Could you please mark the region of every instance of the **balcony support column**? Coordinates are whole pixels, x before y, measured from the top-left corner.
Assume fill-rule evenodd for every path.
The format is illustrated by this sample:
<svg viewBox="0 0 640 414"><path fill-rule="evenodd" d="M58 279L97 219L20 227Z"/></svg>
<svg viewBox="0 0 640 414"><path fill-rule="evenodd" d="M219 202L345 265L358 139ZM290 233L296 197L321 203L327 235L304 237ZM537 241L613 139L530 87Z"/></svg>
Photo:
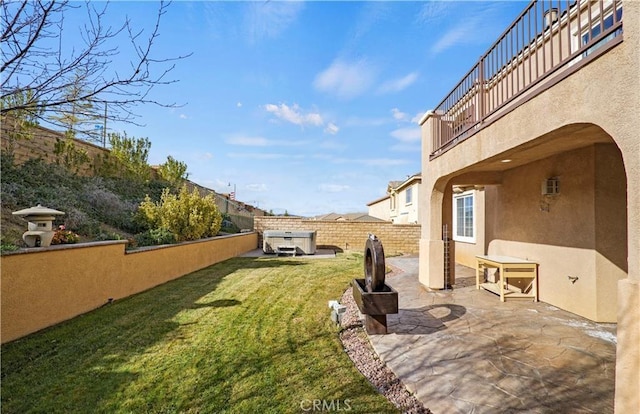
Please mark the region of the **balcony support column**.
<svg viewBox="0 0 640 414"><path fill-rule="evenodd" d="M421 238L419 244L419 280L424 286L434 289L444 289L444 243L442 239L443 207L444 189L438 189L432 177L437 177L438 174L432 174L423 167L428 165L429 156L434 149L439 147L441 139L439 128L440 118L432 111L426 113L420 121L422 136L422 147L423 185L424 191L420 191L419 197L422 222Z"/></svg>

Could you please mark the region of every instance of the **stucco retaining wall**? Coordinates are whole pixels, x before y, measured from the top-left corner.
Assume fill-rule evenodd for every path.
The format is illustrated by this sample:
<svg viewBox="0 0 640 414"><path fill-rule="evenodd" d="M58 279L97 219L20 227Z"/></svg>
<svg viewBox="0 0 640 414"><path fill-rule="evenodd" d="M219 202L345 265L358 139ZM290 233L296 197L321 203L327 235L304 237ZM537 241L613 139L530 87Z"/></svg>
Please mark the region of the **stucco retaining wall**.
<svg viewBox="0 0 640 414"><path fill-rule="evenodd" d="M125 252L126 241L113 241L26 249L0 257L1 274L1 343L8 342L97 308L113 300L117 300L146 290L195 271L255 249L257 245L257 232L219 237L175 245L171 245L130 252Z"/></svg>

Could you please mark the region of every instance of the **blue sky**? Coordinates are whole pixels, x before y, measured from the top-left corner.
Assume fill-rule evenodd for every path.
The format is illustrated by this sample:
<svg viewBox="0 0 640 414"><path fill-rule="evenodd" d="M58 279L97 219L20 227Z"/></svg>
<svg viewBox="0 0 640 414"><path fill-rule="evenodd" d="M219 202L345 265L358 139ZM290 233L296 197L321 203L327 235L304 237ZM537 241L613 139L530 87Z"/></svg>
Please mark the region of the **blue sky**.
<svg viewBox="0 0 640 414"><path fill-rule="evenodd" d="M235 185L238 199L269 211L309 216L333 212L366 212L366 204L384 195L388 181L401 179L420 171L420 131L417 121L426 111L435 107L524 8L528 2L516 1L338 2L200 2L174 1L161 23L160 35L155 44L155 56L164 57L193 54L177 63L170 76L180 82L155 88L150 97L161 102L183 104L178 109L146 105L136 109L144 126L110 125L112 129L152 140L149 162L155 164L163 163L168 155L187 163L191 180L220 192L228 192ZM109 17L115 21L127 15L135 26L148 29L157 6L155 2L116 2L109 6Z"/></svg>

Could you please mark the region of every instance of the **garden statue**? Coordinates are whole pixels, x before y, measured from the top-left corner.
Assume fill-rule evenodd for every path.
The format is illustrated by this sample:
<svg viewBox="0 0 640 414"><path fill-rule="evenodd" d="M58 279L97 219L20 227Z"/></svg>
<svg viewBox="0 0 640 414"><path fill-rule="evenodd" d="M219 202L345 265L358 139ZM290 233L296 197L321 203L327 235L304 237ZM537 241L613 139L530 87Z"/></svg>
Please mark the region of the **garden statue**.
<svg viewBox="0 0 640 414"><path fill-rule="evenodd" d="M37 205L38 206L17 211L12 213L13 215L20 216L28 222L28 230L23 234L22 238L28 247L46 247L50 245L55 233L52 227L53 221L56 215L64 215L64 212Z"/></svg>

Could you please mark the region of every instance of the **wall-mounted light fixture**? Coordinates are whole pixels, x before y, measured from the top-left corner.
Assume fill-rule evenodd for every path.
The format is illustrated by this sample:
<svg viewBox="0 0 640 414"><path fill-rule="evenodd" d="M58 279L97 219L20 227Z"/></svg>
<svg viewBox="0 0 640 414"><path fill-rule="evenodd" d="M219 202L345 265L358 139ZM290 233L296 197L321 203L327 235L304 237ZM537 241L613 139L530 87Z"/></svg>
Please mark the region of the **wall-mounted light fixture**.
<svg viewBox="0 0 640 414"><path fill-rule="evenodd" d="M559 177L550 177L543 181L542 186L542 195L558 195L559 193Z"/></svg>

